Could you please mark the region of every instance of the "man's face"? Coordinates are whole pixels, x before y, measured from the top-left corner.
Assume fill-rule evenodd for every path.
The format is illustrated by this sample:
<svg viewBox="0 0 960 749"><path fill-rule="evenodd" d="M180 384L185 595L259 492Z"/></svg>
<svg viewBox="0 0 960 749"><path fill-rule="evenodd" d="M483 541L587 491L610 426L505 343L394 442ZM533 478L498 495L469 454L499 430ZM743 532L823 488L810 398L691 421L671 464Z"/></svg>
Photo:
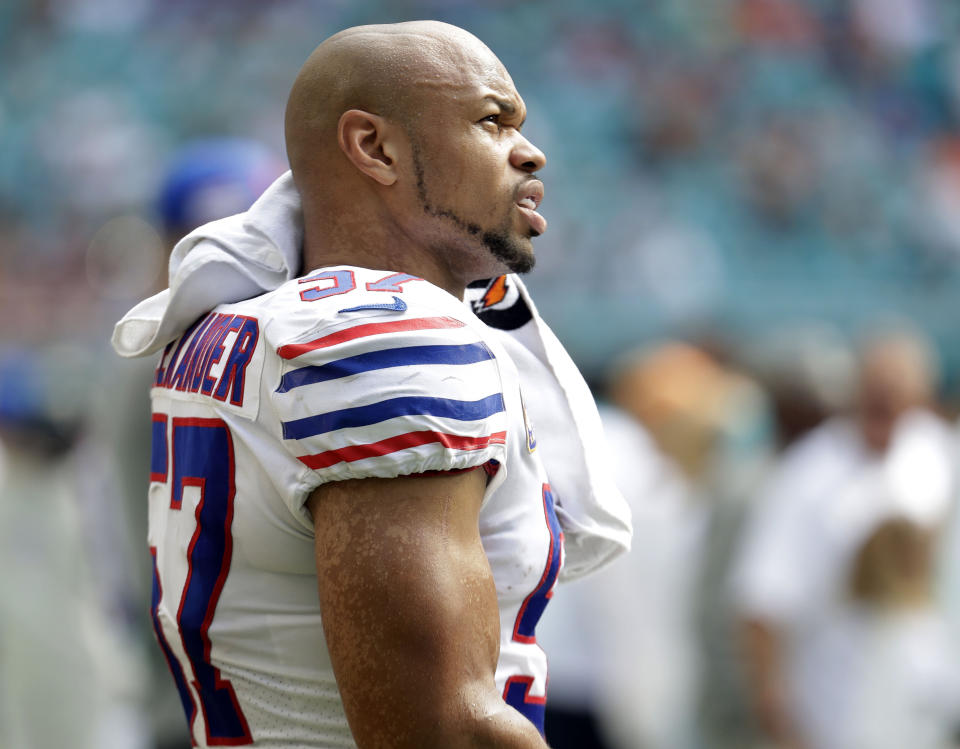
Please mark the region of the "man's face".
<svg viewBox="0 0 960 749"><path fill-rule="evenodd" d="M897 423L906 412L929 402L931 390L930 377L926 369L921 363L915 348L906 346L903 342L894 341L876 344L862 355L858 397L858 417L865 443L876 452L885 452L888 448Z"/></svg>
<svg viewBox="0 0 960 749"><path fill-rule="evenodd" d="M536 211L543 196L543 184L532 175L545 164L545 156L519 132L526 115L525 107L504 67L489 52L461 57L457 65L441 71L440 79L420 88L424 104L410 128L412 169L415 182L415 197L428 243L449 258L452 251L467 273L477 278L496 275L504 271L527 272L535 263L531 239L544 231L547 223Z"/></svg>

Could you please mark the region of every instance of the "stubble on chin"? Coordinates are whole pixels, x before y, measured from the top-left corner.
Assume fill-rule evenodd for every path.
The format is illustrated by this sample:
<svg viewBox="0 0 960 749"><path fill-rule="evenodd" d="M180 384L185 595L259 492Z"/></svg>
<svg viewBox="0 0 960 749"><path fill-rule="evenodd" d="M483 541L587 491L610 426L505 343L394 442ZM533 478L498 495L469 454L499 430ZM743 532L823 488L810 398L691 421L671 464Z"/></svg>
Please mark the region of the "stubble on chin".
<svg viewBox="0 0 960 749"><path fill-rule="evenodd" d="M505 232L486 232L482 235L481 240L488 251L514 273L524 274L529 272L534 268L536 260L534 255Z"/></svg>
<svg viewBox="0 0 960 749"><path fill-rule="evenodd" d="M412 144L412 158L416 176L416 184L418 199L423 211L429 215L443 219L453 224L469 236L477 238L488 252L496 259L505 265L511 272L522 274L530 272L535 266L536 259L532 252L520 241L514 237L509 226L505 226L497 230L484 231L480 225L466 220L450 209L437 206L428 197L425 181L425 172L417 144ZM530 231L530 237L538 236L539 232Z"/></svg>

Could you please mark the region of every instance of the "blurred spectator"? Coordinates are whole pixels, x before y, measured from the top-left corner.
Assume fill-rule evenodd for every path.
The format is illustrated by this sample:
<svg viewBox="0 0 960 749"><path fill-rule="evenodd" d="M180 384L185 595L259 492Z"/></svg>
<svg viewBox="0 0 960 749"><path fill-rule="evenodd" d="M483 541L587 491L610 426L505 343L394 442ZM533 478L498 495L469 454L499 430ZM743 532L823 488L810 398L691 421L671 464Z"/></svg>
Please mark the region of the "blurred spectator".
<svg viewBox="0 0 960 749"><path fill-rule="evenodd" d="M918 229L939 257L940 265L953 263L960 259L960 137L945 138L931 143L927 157L918 163L917 189L924 198Z"/></svg>
<svg viewBox="0 0 960 749"><path fill-rule="evenodd" d="M752 134L742 152L747 180L747 199L762 222L781 229L795 227L804 217L804 212L808 210L816 187L815 165L810 158L811 144L804 142L809 136L808 129L779 122L767 122L759 131Z"/></svg>
<svg viewBox="0 0 960 749"><path fill-rule="evenodd" d="M165 171L157 202L159 216L170 246L192 230L208 222L246 210L286 168L286 163L264 144L248 138L220 137L201 139L189 142L176 151Z"/></svg>
<svg viewBox="0 0 960 749"><path fill-rule="evenodd" d="M894 749L905 746L938 749L957 747L957 728L960 724L960 670L956 631L951 631L933 589L935 554L937 535L926 518L911 517L910 513L894 509L886 518L878 519L858 547L850 580L850 593L869 623L863 628L864 640L857 644L861 655L858 688L850 708L848 746L852 749ZM870 501L883 501L882 497L872 497Z"/></svg>
<svg viewBox="0 0 960 749"><path fill-rule="evenodd" d="M601 734L615 748L684 749L697 746L696 705L702 663L696 628L696 597L703 561L704 542L715 500L743 466L741 449L753 440L748 436L763 420L764 400L750 381L718 364L709 354L688 344L671 342L625 355L612 370L609 392L612 405L601 411L617 482L631 506L636 531L631 553L585 583L561 584L554 594L550 612L538 629L538 639L551 654L550 711L591 713L599 722ZM583 742L556 746L593 746ZM755 444L745 450L753 456Z"/></svg>
<svg viewBox="0 0 960 749"><path fill-rule="evenodd" d="M827 420L788 449L760 497L734 570L734 593L741 613L745 666L758 722L770 741L791 749L878 749L889 746L942 747L953 726L959 699L952 664L930 671L930 663L949 657L950 651L930 595L930 547L927 535L945 519L955 491L955 447L948 426L930 410L937 377L936 358L922 337L896 330L868 342L861 352L855 412ZM882 685L874 680L883 671Z"/></svg>
<svg viewBox="0 0 960 749"><path fill-rule="evenodd" d="M895 59L918 53L933 43L937 35L937 22L934 2L927 0L851 0L851 9L855 33L866 49L865 54Z"/></svg>
<svg viewBox="0 0 960 749"><path fill-rule="evenodd" d="M742 354L746 364L769 394L773 410L776 448L781 451L829 417L849 408L853 392L856 366L855 357L840 331L833 325L811 323L783 326L767 336L759 336L745 345Z"/></svg>
<svg viewBox="0 0 960 749"><path fill-rule="evenodd" d="M809 323L790 325L741 344L740 359L764 390L769 416L765 438L757 443L751 456L742 454L738 462L741 466L737 480L727 480L714 497L709 528L704 540L702 573L696 594L699 641L703 656L702 678L698 704L698 719L704 746L714 749L742 749L759 745L758 729L750 704L738 635L738 612L730 595L729 578L748 519L755 512L756 490L774 465L779 452L827 418L849 405L854 365L853 356L841 334L830 325Z"/></svg>
<svg viewBox="0 0 960 749"><path fill-rule="evenodd" d="M114 490L114 466L102 440L90 432L84 405L92 394L91 363L78 351L61 348L42 351L6 351L0 361L0 532L0 730L0 745L14 749L73 746L79 749L145 749L149 747L143 698L146 677L140 641L133 625L135 582L132 578L130 536L124 503Z"/></svg>

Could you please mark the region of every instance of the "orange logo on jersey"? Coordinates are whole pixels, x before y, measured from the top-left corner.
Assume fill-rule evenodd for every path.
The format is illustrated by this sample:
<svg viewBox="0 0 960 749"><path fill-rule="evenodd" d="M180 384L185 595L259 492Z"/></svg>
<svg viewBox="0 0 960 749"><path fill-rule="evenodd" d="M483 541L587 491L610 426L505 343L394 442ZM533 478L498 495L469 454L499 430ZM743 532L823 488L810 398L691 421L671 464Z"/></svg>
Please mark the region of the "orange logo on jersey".
<svg viewBox="0 0 960 749"><path fill-rule="evenodd" d="M482 298L482 308L488 308L503 301L506 295L507 290L506 281L506 276L503 275L496 278L490 285L485 292Z"/></svg>

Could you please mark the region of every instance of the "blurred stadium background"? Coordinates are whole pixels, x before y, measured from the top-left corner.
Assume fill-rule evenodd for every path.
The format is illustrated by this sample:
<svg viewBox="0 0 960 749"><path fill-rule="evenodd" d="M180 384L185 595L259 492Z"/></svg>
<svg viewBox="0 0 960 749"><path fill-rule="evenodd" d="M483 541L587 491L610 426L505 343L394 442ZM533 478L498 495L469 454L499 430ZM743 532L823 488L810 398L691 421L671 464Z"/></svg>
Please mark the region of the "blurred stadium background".
<svg viewBox="0 0 960 749"><path fill-rule="evenodd" d="M117 311L148 289L163 266L157 193L177 147L194 138L230 135L254 138L282 155L282 109L292 76L319 38L352 23L433 17L464 25L489 43L511 71L530 109L529 133L548 155L546 213L553 227L539 245L540 270L531 278L542 308L584 368L594 375L620 347L671 331L713 333L735 344L813 319L850 331L881 314L912 317L937 338L952 386L960 363L960 327L953 324L960 252L960 42L960 6L946 0L736 0L493 2L163 2L147 0L7 0L0 9L0 289L5 339L30 345L64 337L101 350Z"/></svg>
<svg viewBox="0 0 960 749"><path fill-rule="evenodd" d="M815 390L824 410L839 406L849 379L850 347L864 332L908 323L932 339L942 365L937 407L949 415L960 405L960 112L960 4L950 0L487 0L275 0L4 0L0 6L0 429L23 446L24 422L48 442L25 441L30 450L60 455L48 441L72 445L81 424L96 438L132 527L129 579L111 582L133 631L131 653L140 653L144 576L142 510L146 446L123 435L147 408L127 364L114 357L108 343L113 324L128 307L164 284L166 256L177 231L248 202L283 165L283 107L294 74L315 45L332 32L354 24L433 18L464 26L486 42L508 67L530 111L525 133L547 153L545 214L551 227L537 245L538 267L529 282L539 307L591 381L599 386L623 352L668 339L684 339L756 380L760 391L793 376ZM243 166L198 198L190 191L207 167L221 178L231 164ZM14 704L0 681L0 726ZM32 559L9 545L1 553L11 565ZM0 619L0 670L11 633ZM111 736L136 734L118 717ZM77 549L98 542L77 534ZM9 745L32 747L23 734ZM20 522L11 511L7 533Z"/></svg>

